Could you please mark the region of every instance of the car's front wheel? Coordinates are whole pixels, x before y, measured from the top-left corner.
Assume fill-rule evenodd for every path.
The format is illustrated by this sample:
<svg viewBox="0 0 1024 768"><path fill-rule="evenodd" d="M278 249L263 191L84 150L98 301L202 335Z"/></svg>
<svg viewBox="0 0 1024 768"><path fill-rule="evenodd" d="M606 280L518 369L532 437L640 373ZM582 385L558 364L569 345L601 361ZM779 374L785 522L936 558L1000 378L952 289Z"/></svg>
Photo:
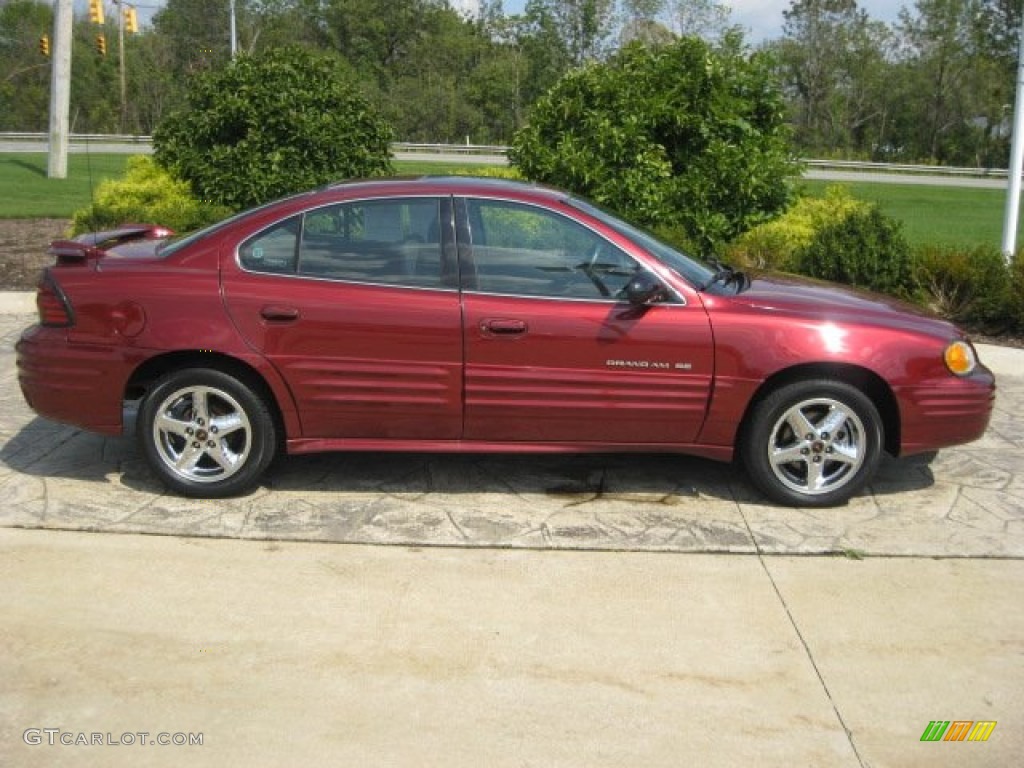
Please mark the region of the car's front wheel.
<svg viewBox="0 0 1024 768"><path fill-rule="evenodd" d="M140 408L137 435L148 464L169 488L186 496L220 498L239 494L248 490L255 484L274 456L276 445L276 433L274 420L263 399L245 383L222 371L207 369L184 369L166 374L151 389Z"/></svg>
<svg viewBox="0 0 1024 768"><path fill-rule="evenodd" d="M877 408L863 392L845 383L826 379L796 382L779 388L755 405L740 448L743 460L751 479L758 488L774 501L790 506L819 507L841 504L858 492L874 473L880 460L883 442L883 426Z"/></svg>

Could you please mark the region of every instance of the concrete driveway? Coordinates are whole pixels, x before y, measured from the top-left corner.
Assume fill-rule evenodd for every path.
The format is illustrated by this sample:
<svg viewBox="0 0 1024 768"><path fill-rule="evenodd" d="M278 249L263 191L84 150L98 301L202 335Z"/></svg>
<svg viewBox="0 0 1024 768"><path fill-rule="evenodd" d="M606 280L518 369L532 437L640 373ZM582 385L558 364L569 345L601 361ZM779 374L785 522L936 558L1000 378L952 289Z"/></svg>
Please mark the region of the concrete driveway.
<svg viewBox="0 0 1024 768"><path fill-rule="evenodd" d="M998 369L998 405L990 430L980 442L939 453L933 460L887 460L869 492L838 509L799 511L766 504L734 467L686 457L657 455L536 457L399 454L336 454L283 458L271 471L263 488L245 497L219 502L187 500L168 494L146 468L133 440L103 438L36 418L24 404L16 383L12 345L31 316L0 316L0 493L4 499L0 525L71 530L174 534L194 536L387 544L607 550L808 554L842 552L871 555L969 556L1024 556L1024 352L995 347L982 349L981 358Z"/></svg>
<svg viewBox="0 0 1024 768"><path fill-rule="evenodd" d="M131 441L98 438L33 418L17 392L11 347L28 316L0 319L0 766L39 767L359 765L461 768L719 766L862 768L1015 765L1024 749L1024 443L1021 437L1024 373L1020 352L985 347L981 354L1000 376L997 414L986 437L971 446L942 452L931 462L889 462L871 492L840 509L804 513L764 505L728 467L677 457L524 458L398 455L308 457L280 462L264 489L231 502L192 502L165 495L145 469ZM940 728L939 736L981 732L987 740L922 740Z"/></svg>

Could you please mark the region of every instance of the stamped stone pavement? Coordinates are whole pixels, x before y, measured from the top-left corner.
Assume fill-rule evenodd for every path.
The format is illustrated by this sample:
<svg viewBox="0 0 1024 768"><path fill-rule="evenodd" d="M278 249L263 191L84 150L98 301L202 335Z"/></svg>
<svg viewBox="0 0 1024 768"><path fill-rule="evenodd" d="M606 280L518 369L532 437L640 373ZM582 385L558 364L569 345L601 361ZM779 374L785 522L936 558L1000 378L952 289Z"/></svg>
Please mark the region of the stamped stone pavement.
<svg viewBox="0 0 1024 768"><path fill-rule="evenodd" d="M354 454L342 453L282 458L272 467L263 486L245 497L218 501L188 500L169 494L148 470L132 439L100 437L36 417L24 403L17 385L13 345L32 315L0 315L0 526L241 538L447 546L699 552L818 553L837 552L883 555L1024 557L1024 352L984 346L980 356L997 372L998 394L992 426L979 442L941 452L932 459L886 460L871 488L845 506L826 510L796 510L769 505L732 466L672 455L505 456L501 455Z"/></svg>

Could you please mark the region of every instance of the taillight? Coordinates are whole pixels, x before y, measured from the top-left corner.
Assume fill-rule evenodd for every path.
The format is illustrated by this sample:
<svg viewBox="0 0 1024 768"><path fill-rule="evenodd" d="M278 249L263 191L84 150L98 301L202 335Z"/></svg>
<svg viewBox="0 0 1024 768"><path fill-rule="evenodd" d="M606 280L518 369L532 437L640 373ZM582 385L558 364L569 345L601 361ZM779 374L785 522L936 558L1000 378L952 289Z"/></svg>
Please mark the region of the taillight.
<svg viewBox="0 0 1024 768"><path fill-rule="evenodd" d="M49 327L69 327L74 324L73 311L66 296L50 275L46 272L38 285L36 299L40 324Z"/></svg>

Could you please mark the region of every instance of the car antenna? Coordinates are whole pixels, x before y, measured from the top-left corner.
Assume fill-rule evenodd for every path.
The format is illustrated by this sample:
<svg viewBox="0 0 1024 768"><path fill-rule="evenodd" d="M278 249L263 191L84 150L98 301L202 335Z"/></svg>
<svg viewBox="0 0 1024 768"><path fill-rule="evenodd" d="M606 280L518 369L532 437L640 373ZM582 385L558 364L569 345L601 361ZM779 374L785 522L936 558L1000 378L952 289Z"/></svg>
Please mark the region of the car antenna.
<svg viewBox="0 0 1024 768"><path fill-rule="evenodd" d="M94 194L94 185L91 164L91 143L87 138L85 142L86 149L87 171L89 186L89 213L88 218L90 234L95 234L96 230L96 216Z"/></svg>

